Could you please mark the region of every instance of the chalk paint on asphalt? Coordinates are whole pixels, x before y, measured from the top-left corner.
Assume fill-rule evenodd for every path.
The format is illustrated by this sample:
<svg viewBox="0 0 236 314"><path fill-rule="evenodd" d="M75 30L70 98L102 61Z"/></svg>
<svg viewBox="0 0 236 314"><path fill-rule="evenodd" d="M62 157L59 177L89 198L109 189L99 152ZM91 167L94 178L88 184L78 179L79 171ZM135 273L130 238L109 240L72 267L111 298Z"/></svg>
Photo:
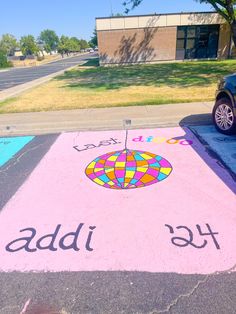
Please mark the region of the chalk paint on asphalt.
<svg viewBox="0 0 236 314"><path fill-rule="evenodd" d="M122 131L67 133L60 135L27 180L0 213L0 252L1 256L0 267L2 271L127 271L172 272L187 274L206 274L231 268L236 262L236 232L235 228L236 216L235 208L236 202L235 195L215 172L214 167L219 167L216 162L211 168L206 161L209 156L205 156L201 145L192 133L180 128L167 128L148 130L132 130L128 132L127 151L141 153L122 156L119 152L124 152L126 133ZM139 172L147 173L149 167L146 161L150 160L156 174L161 168L155 156L161 156L172 171L165 180L158 180L153 184L145 186L153 172L142 181L143 175L135 178L143 183L145 188L125 188L126 180L132 181L137 173L137 161L143 161L139 165ZM124 188L110 189L95 183L86 174L86 168L97 159L96 175L101 175L106 184L111 170L111 179ZM221 169L223 176L230 180L230 176ZM100 156L107 156L101 160ZM144 157L143 152L148 152Z"/></svg>
<svg viewBox="0 0 236 314"><path fill-rule="evenodd" d="M17 153L27 144L34 139L34 136L24 136L20 137L14 137L0 138L0 167L4 165L6 163Z"/></svg>

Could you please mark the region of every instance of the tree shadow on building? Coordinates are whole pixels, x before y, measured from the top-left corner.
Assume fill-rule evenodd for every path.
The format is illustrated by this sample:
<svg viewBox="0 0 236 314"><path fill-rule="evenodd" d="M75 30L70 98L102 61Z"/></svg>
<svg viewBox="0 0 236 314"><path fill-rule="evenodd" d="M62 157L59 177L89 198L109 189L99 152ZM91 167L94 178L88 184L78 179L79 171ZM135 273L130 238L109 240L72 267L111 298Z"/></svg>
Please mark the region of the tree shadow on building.
<svg viewBox="0 0 236 314"><path fill-rule="evenodd" d="M160 17L155 15L154 17L150 18L146 26L142 30L143 33L141 33L141 28L138 34L138 31L131 35L123 35L120 41L118 49L113 52L110 57L107 53L100 53L100 60L101 64L123 64L142 63L154 61L156 56L154 47L153 46L153 41L154 37L158 30L157 23Z"/></svg>

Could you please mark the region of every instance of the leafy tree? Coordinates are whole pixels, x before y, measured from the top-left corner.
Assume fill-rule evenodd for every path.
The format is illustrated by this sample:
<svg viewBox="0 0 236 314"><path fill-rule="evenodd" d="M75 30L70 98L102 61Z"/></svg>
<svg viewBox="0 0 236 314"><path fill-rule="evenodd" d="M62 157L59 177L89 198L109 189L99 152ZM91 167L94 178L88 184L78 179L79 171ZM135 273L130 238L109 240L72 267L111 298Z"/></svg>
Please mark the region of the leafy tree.
<svg viewBox="0 0 236 314"><path fill-rule="evenodd" d="M67 55L71 52L76 52L80 51L81 47L80 45L80 41L79 39L75 37L71 37L71 38L67 36L62 35L59 41L58 48L58 52L62 54L62 55L67 54Z"/></svg>
<svg viewBox="0 0 236 314"><path fill-rule="evenodd" d="M21 37L20 42L20 47L23 54L24 55L33 55L38 53L39 49L36 43L34 36L30 35L25 36Z"/></svg>
<svg viewBox="0 0 236 314"><path fill-rule="evenodd" d="M70 44L71 52L77 52L81 50L80 42L78 38L76 37L71 37L70 40Z"/></svg>
<svg viewBox="0 0 236 314"><path fill-rule="evenodd" d="M232 37L236 48L236 4L236 0L195 0L198 1L201 3L206 3L212 5L215 10L227 21L230 26Z"/></svg>
<svg viewBox="0 0 236 314"><path fill-rule="evenodd" d="M46 52L51 53L57 49L59 41L59 39L55 32L55 31L47 29L40 33L39 40L43 42L44 44L44 48Z"/></svg>
<svg viewBox="0 0 236 314"><path fill-rule="evenodd" d="M62 35L59 41L58 48L58 52L62 54L62 55L65 54L69 54L70 48L70 38L67 36Z"/></svg>
<svg viewBox="0 0 236 314"><path fill-rule="evenodd" d="M77 37L73 36L75 37L71 37L70 39L75 42L79 45L80 45L80 41Z"/></svg>
<svg viewBox="0 0 236 314"><path fill-rule="evenodd" d="M96 27L93 32L93 36L92 36L90 41L89 44L91 47L95 47L99 45L98 44L97 34Z"/></svg>
<svg viewBox="0 0 236 314"><path fill-rule="evenodd" d="M111 16L114 17L122 17L123 15L124 14L120 13L113 14L113 12Z"/></svg>
<svg viewBox="0 0 236 314"><path fill-rule="evenodd" d="M136 7L142 2L144 1L142 0L128 0L124 2L123 3L124 7L125 5L125 13L128 14L130 10L132 10Z"/></svg>
<svg viewBox="0 0 236 314"><path fill-rule="evenodd" d="M89 48L89 45L87 41L83 39L81 39L79 40L81 49L85 49Z"/></svg>
<svg viewBox="0 0 236 314"><path fill-rule="evenodd" d="M38 49L38 50L41 54L44 59L44 50L45 52L44 44L39 38L37 42L36 42Z"/></svg>
<svg viewBox="0 0 236 314"><path fill-rule="evenodd" d="M12 66L11 62L8 61L7 58L6 54L2 51L0 51L0 68L4 68Z"/></svg>
<svg viewBox="0 0 236 314"><path fill-rule="evenodd" d="M201 3L203 3L210 4L227 22L230 26L232 37L236 48L236 0L194 0ZM144 0L128 0L122 4L126 7L125 12L127 13L131 10L138 6Z"/></svg>
<svg viewBox="0 0 236 314"><path fill-rule="evenodd" d="M0 41L0 50L5 53L5 54L10 56L13 55L15 50L18 46L17 40L16 39L13 35L9 34L3 34Z"/></svg>

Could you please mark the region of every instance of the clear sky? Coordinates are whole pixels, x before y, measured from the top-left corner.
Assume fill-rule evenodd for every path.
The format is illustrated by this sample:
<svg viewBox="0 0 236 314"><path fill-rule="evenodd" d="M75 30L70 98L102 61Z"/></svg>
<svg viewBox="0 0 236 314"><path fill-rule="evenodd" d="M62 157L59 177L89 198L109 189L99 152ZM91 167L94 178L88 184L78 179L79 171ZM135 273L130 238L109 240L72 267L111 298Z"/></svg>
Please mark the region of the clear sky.
<svg viewBox="0 0 236 314"><path fill-rule="evenodd" d="M75 36L79 38L83 38L89 40L95 26L95 17L103 17L118 13L124 13L124 8L122 5L123 0L43 0L39 1L27 0L0 0L1 15L0 22L0 36L5 33L10 33L14 35L19 39L21 36L31 34L37 38L41 30L49 28L55 30L60 37L63 34L69 36ZM208 11L213 9L210 6L197 3L195 0L144 0L140 6L129 13L129 15L143 14L162 13L198 11Z"/></svg>

